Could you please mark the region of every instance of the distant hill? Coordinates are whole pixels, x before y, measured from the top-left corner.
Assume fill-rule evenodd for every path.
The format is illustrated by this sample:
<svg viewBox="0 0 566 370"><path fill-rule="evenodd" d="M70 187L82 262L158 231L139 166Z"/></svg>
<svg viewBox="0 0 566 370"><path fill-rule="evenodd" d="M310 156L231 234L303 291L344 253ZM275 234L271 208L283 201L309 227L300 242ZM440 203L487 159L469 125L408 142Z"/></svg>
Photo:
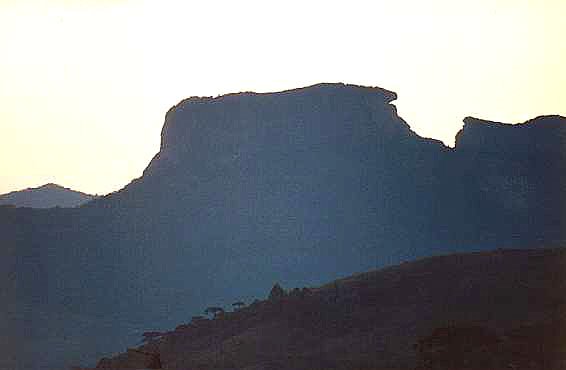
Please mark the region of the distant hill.
<svg viewBox="0 0 566 370"><path fill-rule="evenodd" d="M168 327L200 311L204 305L247 300L265 293L276 280L284 286L315 285L344 276L426 256L501 248L527 248L565 245L566 228L566 117L544 116L516 125L466 118L453 148L416 134L398 114L394 103L396 93L380 88L326 83L275 93L240 93L214 97L194 97L181 101L167 112L161 136L161 147L140 178L134 180L123 189L75 208L32 209L0 207L0 300L6 315L0 317L0 327L14 328L2 331L0 338L15 345L15 356L0 359L0 368L29 369L38 363L60 366L75 362L78 352L93 360L103 353L111 353L136 337L132 327Z"/></svg>
<svg viewBox="0 0 566 370"><path fill-rule="evenodd" d="M319 288L289 290L282 296L256 302L246 307L218 315L213 320L198 318L171 331L147 333L148 343L113 357L100 360L97 369L156 369L245 370L258 369L291 370L418 369L422 370L487 369L520 369L561 370L566 366L566 295L566 249L549 250L499 251L434 257L340 279Z"/></svg>
<svg viewBox="0 0 566 370"><path fill-rule="evenodd" d="M50 183L34 188L29 188L0 195L0 205L12 205L18 207L41 208L64 207L77 207L95 198L95 196L63 187L56 184Z"/></svg>

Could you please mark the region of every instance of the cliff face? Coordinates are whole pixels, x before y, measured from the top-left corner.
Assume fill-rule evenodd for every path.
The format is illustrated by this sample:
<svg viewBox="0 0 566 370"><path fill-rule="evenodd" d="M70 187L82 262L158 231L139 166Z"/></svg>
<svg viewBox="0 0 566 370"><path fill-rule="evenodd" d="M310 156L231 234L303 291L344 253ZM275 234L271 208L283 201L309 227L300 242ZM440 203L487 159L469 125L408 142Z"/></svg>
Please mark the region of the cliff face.
<svg viewBox="0 0 566 370"><path fill-rule="evenodd" d="M121 215L115 222L127 234L140 245L148 245L143 252L154 268L170 271L173 263L178 274L186 261L207 260L205 264L198 264L200 279L214 275L210 266L221 266L222 274L234 283L239 281L244 285L260 276L276 276L282 273L300 282L349 273L374 266L403 255L407 258L427 254L425 240L431 240L440 232L434 228L443 209L453 206L439 195L455 194L441 174L447 167L449 148L436 141L419 138L397 114L392 102L395 94L379 88L365 88L340 84L323 84L301 89L269 94L242 93L214 98L192 98L182 102L168 112L163 130L161 149L141 177L122 191L91 205L93 209L106 207ZM388 245L403 246L393 250Z"/></svg>
<svg viewBox="0 0 566 370"><path fill-rule="evenodd" d="M531 145L520 155L504 155L490 148L501 148L508 139L514 148L523 125L506 127L503 137L466 124L454 150L437 141L421 138L399 117L392 102L396 94L382 89L338 84L324 84L272 94L238 93L215 98L189 98L167 112L160 150L141 177L122 190L78 208L45 210L0 209L0 235L4 236L0 259L3 303L19 314L14 325L36 334L37 347L76 348L75 338L63 344L40 329L43 318L66 313L88 319L157 325L164 328L212 303L256 296L268 290L270 282L279 281L289 286L304 286L399 261L451 251L558 244L566 239L562 143L549 140L540 153ZM130 336L117 325L90 347L100 352L110 351ZM545 131L549 120L563 128L564 118L553 117L527 123L534 133ZM62 337L79 337L70 321Z"/></svg>
<svg viewBox="0 0 566 370"><path fill-rule="evenodd" d="M566 210L566 200L563 195L566 184L566 118L559 116L541 116L521 124L513 125L485 121L469 117L464 120L464 127L458 134L456 140L456 154L459 162L470 175L478 200L483 203L484 213L489 214L489 209L495 210L497 216L508 220L508 225L512 227L511 233L521 235L525 229L540 230L530 237L543 240L549 237L548 233L566 227L564 215Z"/></svg>
<svg viewBox="0 0 566 370"><path fill-rule="evenodd" d="M464 118L464 128L456 135L456 148L462 151L471 152L488 153L501 156L513 156L519 160L529 156L540 155L564 155L566 147L566 118L559 116L541 116L519 124L514 125L488 121L470 117Z"/></svg>
<svg viewBox="0 0 566 370"><path fill-rule="evenodd" d="M306 88L277 93L264 94L248 93L233 94L212 98L192 98L182 101L167 113L162 133L161 150L147 170L153 169L155 163L178 165L196 164L202 162L210 164L240 155L242 151L254 153L258 150L270 150L261 146L278 141L285 151L291 152L294 148L288 146L304 144L304 150L310 149L308 144L333 144L332 140L352 140L357 146L356 133L363 133L364 127L359 123L375 125L385 139L409 133L408 125L401 123L394 111L394 107L387 104L396 99L396 94L380 88L363 88L356 86L337 84L320 84ZM384 120L388 115L390 120ZM339 138L342 133L345 137Z"/></svg>
<svg viewBox="0 0 566 370"><path fill-rule="evenodd" d="M379 88L368 88L339 84L322 84L306 88L271 94L242 93L214 98L189 98L168 111L163 131L161 149L145 171L144 176L108 199L93 203L91 208L109 207L122 216L115 223L139 245L145 245L143 258L164 275L186 276L186 263L190 263L193 278L217 280L214 265L231 284L247 285L259 276L272 277L282 274L299 282L345 274L383 264L400 256L407 258L428 254L429 241L442 245L446 239L437 226L458 202L458 189L444 174L450 167L449 149L437 141L419 138L397 114L392 102L396 94Z"/></svg>

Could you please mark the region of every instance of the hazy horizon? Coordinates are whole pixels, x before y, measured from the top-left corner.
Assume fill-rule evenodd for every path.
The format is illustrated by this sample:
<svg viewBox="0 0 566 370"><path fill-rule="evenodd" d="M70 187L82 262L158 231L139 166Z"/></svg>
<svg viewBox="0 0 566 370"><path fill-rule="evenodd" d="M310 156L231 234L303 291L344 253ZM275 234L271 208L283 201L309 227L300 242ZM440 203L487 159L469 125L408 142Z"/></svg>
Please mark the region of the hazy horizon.
<svg viewBox="0 0 566 370"><path fill-rule="evenodd" d="M144 1L113 0L99 1L51 0L0 1L0 47L4 51L0 64L0 132L4 139L0 148L0 194L53 182L89 194L105 194L119 189L140 175L158 149L165 111L182 99L192 96L213 96L242 91L270 92L306 86L321 82L340 82L385 88L398 93L398 112L419 135L439 139L451 146L465 116L470 116L514 124L544 114L566 114L563 89L566 84L566 45L562 40L566 27L562 20L566 3L559 1L480 1L456 4L450 1L348 2L286 2L283 6L251 1L236 4L228 2Z"/></svg>

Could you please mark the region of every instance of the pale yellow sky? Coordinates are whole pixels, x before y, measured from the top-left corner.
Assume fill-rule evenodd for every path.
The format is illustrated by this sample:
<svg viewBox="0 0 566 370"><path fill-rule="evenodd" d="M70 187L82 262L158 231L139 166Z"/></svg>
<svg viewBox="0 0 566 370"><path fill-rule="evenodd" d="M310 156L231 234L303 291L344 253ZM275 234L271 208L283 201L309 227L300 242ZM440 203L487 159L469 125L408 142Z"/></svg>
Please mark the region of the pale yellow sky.
<svg viewBox="0 0 566 370"><path fill-rule="evenodd" d="M566 0L500 0L290 1L86 0L0 0L0 193L53 182L87 192L101 194L117 190L139 175L157 150L165 111L182 99L194 95L213 95L241 91L274 91L322 82L343 82L384 87L398 93L398 112L420 135L437 138L451 145L466 115L507 122L520 122L541 114L566 114Z"/></svg>

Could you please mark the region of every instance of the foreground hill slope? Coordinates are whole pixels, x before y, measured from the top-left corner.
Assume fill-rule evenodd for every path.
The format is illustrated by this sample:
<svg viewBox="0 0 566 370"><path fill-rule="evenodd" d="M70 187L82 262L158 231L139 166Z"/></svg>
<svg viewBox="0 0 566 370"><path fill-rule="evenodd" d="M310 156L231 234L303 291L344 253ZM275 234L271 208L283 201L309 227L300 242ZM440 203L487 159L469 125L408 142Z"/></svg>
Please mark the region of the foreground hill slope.
<svg viewBox="0 0 566 370"><path fill-rule="evenodd" d="M219 315L213 320L200 319L178 326L174 331L159 333L159 338L120 355L99 361L97 369L161 368L166 369L273 369L282 370L345 369L505 369L510 368L533 369L566 369L566 298L563 293L566 288L566 249L545 250L513 250L454 255L430 258L341 279L318 288L293 290L279 297L272 293L269 299L232 312Z"/></svg>
<svg viewBox="0 0 566 370"><path fill-rule="evenodd" d="M42 208L63 207L77 207L95 198L95 196L63 187L56 184L50 183L34 188L29 188L0 195L0 205L12 205L16 207Z"/></svg>
<svg viewBox="0 0 566 370"><path fill-rule="evenodd" d="M131 329L151 325L166 327L185 319L184 312L198 312L204 305L227 303L239 298L249 299L264 293L275 280L289 286L311 285L419 257L492 248L560 245L566 238L566 118L558 116L539 117L523 124L508 125L468 118L452 149L438 141L419 137L399 115L393 103L397 94L380 88L337 84L323 84L271 94L241 93L215 97L192 97L171 108L165 117L160 150L141 176L122 190L76 208L33 209L0 207L0 300L5 308L0 325L11 329L0 333L0 340L15 348L6 368L34 369L34 364L58 365L76 362L77 347L86 348L91 359L119 348L140 334ZM107 328L104 335L92 336L87 332Z"/></svg>

